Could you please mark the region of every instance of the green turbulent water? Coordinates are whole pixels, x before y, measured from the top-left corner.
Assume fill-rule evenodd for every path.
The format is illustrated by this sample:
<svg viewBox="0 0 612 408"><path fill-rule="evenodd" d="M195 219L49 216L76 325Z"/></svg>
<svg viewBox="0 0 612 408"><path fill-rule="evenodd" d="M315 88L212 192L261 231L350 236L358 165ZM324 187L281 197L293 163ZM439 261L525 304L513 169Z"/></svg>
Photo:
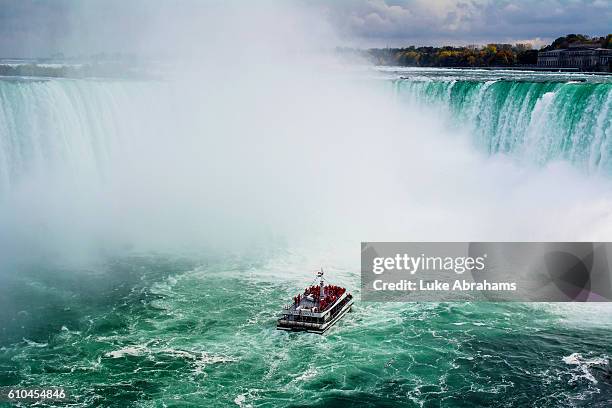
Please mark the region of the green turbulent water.
<svg viewBox="0 0 612 408"><path fill-rule="evenodd" d="M325 336L275 331L275 318L284 303L311 280L309 275L280 279L263 261L258 264L238 258L183 260L145 256L118 259L88 271L47 270L39 268L25 270L1 289L3 313L0 355L0 385L53 385L66 387L70 394L69 406L183 407L187 406L320 407L355 406L417 407L520 406L554 407L563 406L606 407L612 400L612 384L598 364L610 352L610 323L587 325L578 322L598 311L583 307L581 317L569 317L548 305L506 304L383 304L355 302L354 310ZM337 270L335 280L352 288L359 286L357 274Z"/></svg>
<svg viewBox="0 0 612 408"><path fill-rule="evenodd" d="M590 172L612 173L612 80L608 77L597 77L575 74L502 73L498 71L476 74L469 72L436 72L436 77L427 71L412 70L400 73L400 79L394 79L393 84L397 97L401 100L428 106L450 113L458 128L468 127L476 146L490 154L503 153L517 157L527 163L544 164L556 160L568 161Z"/></svg>

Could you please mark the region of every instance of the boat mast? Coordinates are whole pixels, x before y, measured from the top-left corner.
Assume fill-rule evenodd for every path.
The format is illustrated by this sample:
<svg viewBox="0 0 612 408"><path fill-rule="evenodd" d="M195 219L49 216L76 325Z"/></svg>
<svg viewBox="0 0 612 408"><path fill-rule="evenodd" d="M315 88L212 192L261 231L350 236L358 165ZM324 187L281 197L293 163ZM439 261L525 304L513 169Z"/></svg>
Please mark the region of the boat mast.
<svg viewBox="0 0 612 408"><path fill-rule="evenodd" d="M319 303L320 305L321 300L323 300L325 296L324 295L324 282L323 275L324 273L322 267L321 267L319 272L317 273L317 277L320 278L320 290Z"/></svg>

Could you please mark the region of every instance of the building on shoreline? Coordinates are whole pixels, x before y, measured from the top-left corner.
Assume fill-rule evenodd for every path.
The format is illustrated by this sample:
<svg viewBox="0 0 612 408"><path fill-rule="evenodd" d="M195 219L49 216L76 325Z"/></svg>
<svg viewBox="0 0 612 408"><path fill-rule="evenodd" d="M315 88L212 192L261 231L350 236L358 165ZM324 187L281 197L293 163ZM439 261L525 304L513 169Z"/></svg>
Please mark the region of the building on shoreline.
<svg viewBox="0 0 612 408"><path fill-rule="evenodd" d="M569 48L565 49L557 49L546 51L539 51L536 66L544 68L577 68L582 71L595 71L612 72L612 49L598 48L590 44L570 44Z"/></svg>

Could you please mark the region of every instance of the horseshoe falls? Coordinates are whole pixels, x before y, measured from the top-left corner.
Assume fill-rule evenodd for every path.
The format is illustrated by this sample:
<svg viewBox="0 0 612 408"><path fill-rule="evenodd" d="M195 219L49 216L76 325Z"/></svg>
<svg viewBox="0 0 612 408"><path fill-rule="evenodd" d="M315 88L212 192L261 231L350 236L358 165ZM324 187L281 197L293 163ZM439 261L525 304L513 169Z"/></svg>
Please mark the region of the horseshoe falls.
<svg viewBox="0 0 612 408"><path fill-rule="evenodd" d="M461 407L470 406L607 407L612 397L612 386L601 365L611 355L612 312L607 304L439 303L377 303L360 301L359 241L603 241L612 238L611 82L609 78L575 74L390 68L318 73L314 67L263 64L248 71L228 66L157 80L10 78L0 80L0 386L61 386L67 390L71 407L362 407ZM329 281L348 288L357 298L353 310L324 336L281 332L274 328L283 305L312 280L312 271L322 266ZM53 402L41 402L36 406L58 406Z"/></svg>
<svg viewBox="0 0 612 408"><path fill-rule="evenodd" d="M612 171L612 81L577 82L574 74L560 79L558 75L549 80L542 74L522 75L501 80L489 72L479 78L474 76L453 78L448 75L429 77L426 70L415 75L391 80L396 99L409 104L429 107L452 120L457 128L467 127L476 149L491 155L500 153L512 156L523 162L543 165L552 161L566 161L588 172L608 174ZM152 82L53 80L2 80L0 84L0 191L5 191L26 175L40 174L61 168L89 182L103 176L113 153L133 142L131 135L146 132L159 132L159 129L144 129L142 118L151 123L145 105L161 114L172 109L168 95L162 93L165 85Z"/></svg>
<svg viewBox="0 0 612 408"><path fill-rule="evenodd" d="M479 149L489 154L505 153L524 161L540 165L559 160L567 161L589 172L610 174L612 167L611 157L612 149L612 85L611 81L588 82L582 77L577 78L586 82L578 82L570 74L563 80L556 78L549 80L542 74L523 75L499 79L488 73L484 79L467 78L446 78L435 80L428 78L408 79L396 79L393 84L398 99L420 104L424 103L442 111L450 112L459 125L469 127L475 144Z"/></svg>

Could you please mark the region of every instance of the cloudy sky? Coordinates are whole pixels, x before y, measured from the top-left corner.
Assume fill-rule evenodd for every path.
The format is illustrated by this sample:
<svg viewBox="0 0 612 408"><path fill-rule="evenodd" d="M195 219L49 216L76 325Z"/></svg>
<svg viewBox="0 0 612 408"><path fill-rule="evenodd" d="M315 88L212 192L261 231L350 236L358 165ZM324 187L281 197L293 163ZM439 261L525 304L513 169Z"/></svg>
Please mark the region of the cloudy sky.
<svg viewBox="0 0 612 408"><path fill-rule="evenodd" d="M343 34L351 36L364 43L369 43L374 45L415 43L422 44L456 44L498 42L514 42L521 41L544 42L569 33L583 33L591 35L603 35L612 31L612 0L356 0L354 1L341 1L330 7L329 14L334 24Z"/></svg>
<svg viewBox="0 0 612 408"><path fill-rule="evenodd" d="M380 46L461 44L482 44L490 42L531 42L538 46L549 42L558 36L570 33L583 33L591 35L605 35L611 31L612 13L612 0L334 0L294 0L295 9L310 15L309 23L313 33L328 32L313 26L325 24L335 34L329 37L335 44L365 47ZM0 57L20 57L47 56L60 52L66 55L84 55L102 52L135 52L165 37L169 38L185 27L212 27L217 31L224 31L222 8L240 10L256 19L277 8L287 9L287 2L268 0L261 1L179 0L175 1L151 0L0 0ZM283 36L283 30L289 29L281 12L263 23L266 27L277 26L276 36ZM205 32L191 29L188 33L190 39L206 36ZM224 35L230 37L236 30L227 25ZM175 37L175 44L188 38L184 35ZM257 13L252 13L252 7L258 7ZM148 30L148 35L142 35L143 30Z"/></svg>

